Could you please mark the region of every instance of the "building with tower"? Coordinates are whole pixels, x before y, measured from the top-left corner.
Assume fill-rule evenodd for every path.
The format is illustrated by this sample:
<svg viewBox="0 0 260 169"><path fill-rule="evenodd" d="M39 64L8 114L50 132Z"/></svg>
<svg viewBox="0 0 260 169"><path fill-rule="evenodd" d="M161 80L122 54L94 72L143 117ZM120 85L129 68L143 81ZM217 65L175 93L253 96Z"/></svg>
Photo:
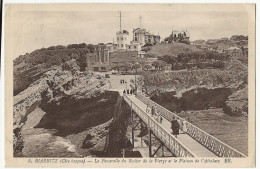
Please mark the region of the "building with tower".
<svg viewBox="0 0 260 169"><path fill-rule="evenodd" d="M129 36L129 32L125 30L121 31L121 30L116 33L117 39L117 50L125 51L127 49L127 45L129 42L129 38L128 40Z"/></svg>
<svg viewBox="0 0 260 169"><path fill-rule="evenodd" d="M86 53L86 61L87 69L94 71L108 71L115 66L117 66L127 63L125 62L134 63L143 63L147 60L145 51L141 51L141 47L148 43L153 45L160 42L160 35L155 35L146 30L142 28L141 19L142 18L140 15L140 28L133 29L133 39L130 41L129 31L122 29L121 20L121 11L119 14L120 20L120 30L116 32L116 43L108 43L106 44L100 43L94 47L94 53Z"/></svg>

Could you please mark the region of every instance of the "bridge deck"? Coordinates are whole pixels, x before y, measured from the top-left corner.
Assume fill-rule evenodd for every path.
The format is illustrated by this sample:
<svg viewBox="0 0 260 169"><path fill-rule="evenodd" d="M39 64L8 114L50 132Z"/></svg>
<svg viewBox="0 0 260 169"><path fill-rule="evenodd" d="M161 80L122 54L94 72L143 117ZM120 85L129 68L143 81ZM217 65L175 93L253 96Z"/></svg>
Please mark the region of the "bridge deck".
<svg viewBox="0 0 260 169"><path fill-rule="evenodd" d="M193 152L196 156L201 157L217 157L217 156L205 147L199 143L187 134L183 133L182 133L178 135L177 140L183 144ZM146 112L147 105L141 101L133 95L128 95L128 98L133 102L140 108L145 112ZM171 126L170 122L166 119L164 117L161 125L170 133L172 132L171 127ZM151 116L150 114L147 115Z"/></svg>

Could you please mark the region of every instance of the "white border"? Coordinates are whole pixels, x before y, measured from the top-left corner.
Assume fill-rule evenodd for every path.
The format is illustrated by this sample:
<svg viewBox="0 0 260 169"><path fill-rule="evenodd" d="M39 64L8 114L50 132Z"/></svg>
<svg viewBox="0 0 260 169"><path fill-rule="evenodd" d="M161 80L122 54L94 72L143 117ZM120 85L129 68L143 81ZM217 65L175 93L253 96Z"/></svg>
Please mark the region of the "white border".
<svg viewBox="0 0 260 169"><path fill-rule="evenodd" d="M3 0L2 9L2 16L1 49L1 61L0 84L0 168L4 168L4 46L3 42L4 36L4 15L5 11L4 9L4 5L8 3L256 3L256 30L258 30L259 26L259 2L256 0L210 0L212 1L206 0L152 0L154 1L148 0L106 0L108 1L102 0ZM257 57L259 53L259 49L257 47L259 47L259 35L256 31L256 77L257 77L258 74L260 70L260 65L259 60ZM258 113L260 109L260 104L258 104L258 100L256 100L256 131L260 128L259 127L258 122L260 122ZM258 145L260 140L259 139L259 134L256 133L256 152L260 152L259 146ZM260 79L256 78L256 85L256 86L260 84ZM256 87L256 97L260 95L259 90L258 91ZM256 166L258 166L258 156L256 153Z"/></svg>

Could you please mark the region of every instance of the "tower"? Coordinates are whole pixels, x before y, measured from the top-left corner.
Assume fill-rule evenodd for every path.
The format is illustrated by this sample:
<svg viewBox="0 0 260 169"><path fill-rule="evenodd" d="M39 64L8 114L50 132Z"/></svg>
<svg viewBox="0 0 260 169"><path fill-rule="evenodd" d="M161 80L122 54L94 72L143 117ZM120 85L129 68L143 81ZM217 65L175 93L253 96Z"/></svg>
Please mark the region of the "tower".
<svg viewBox="0 0 260 169"><path fill-rule="evenodd" d="M142 29L142 16L141 15L139 16L140 22L140 29Z"/></svg>
<svg viewBox="0 0 260 169"><path fill-rule="evenodd" d="M122 30L121 19L122 15L121 17L121 10L119 14L120 20L120 30L116 33L117 39L117 49L120 50L126 50L126 49L128 42L129 32L125 30Z"/></svg>

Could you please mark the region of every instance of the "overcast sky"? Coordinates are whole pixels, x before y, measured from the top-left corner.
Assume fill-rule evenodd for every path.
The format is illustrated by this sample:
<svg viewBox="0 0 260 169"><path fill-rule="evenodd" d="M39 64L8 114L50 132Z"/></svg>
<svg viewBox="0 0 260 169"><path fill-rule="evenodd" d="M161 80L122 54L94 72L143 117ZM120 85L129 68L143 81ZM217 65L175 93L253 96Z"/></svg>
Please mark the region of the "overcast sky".
<svg viewBox="0 0 260 169"><path fill-rule="evenodd" d="M6 8L6 39L12 43L13 58L39 48L55 45L66 45L74 43L90 43L95 44L100 42L105 43L113 41L113 37L116 41L116 33L119 29L119 10L122 10L122 28L128 30L132 39L132 29L140 26L140 21L139 16L142 16L142 26L151 32L155 34L159 33L162 39L170 35L172 30L180 30L187 29L190 34L190 40L229 37L237 34L248 35L248 17L246 8L241 5L191 5L182 5L178 4L168 5L108 5L104 6L98 5L64 5L39 5L14 5Z"/></svg>

